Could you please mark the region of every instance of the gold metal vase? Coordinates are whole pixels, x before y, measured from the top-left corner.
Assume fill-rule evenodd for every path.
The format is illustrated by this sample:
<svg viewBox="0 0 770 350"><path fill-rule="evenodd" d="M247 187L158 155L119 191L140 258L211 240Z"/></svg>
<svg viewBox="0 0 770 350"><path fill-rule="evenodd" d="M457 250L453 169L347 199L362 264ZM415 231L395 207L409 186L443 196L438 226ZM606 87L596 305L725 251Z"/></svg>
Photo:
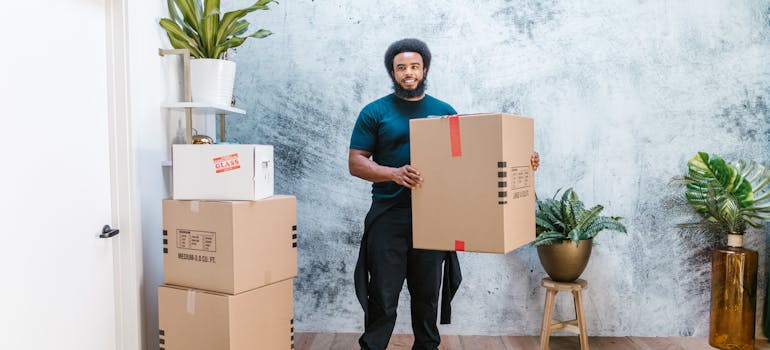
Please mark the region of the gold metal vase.
<svg viewBox="0 0 770 350"><path fill-rule="evenodd" d="M574 241L563 241L549 245L537 246L538 256L544 269L551 279L558 282L572 282L579 278L587 265L590 257L592 246L592 239L578 241L580 243L576 245Z"/></svg>
<svg viewBox="0 0 770 350"><path fill-rule="evenodd" d="M709 344L716 348L734 350L754 350L756 302L758 258L757 251L742 248L742 235L729 234L728 239L728 246L713 249L711 292Z"/></svg>

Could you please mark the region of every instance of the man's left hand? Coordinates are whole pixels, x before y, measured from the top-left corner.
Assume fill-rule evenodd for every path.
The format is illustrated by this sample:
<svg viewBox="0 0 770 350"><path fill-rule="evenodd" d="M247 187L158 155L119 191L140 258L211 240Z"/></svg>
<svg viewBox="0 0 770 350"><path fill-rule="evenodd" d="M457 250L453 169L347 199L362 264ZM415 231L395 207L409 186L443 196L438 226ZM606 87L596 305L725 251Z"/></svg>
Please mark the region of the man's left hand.
<svg viewBox="0 0 770 350"><path fill-rule="evenodd" d="M536 152L531 156L530 163L531 161L531 166L534 172L535 171L538 169L538 168L540 164L540 158L538 153Z"/></svg>

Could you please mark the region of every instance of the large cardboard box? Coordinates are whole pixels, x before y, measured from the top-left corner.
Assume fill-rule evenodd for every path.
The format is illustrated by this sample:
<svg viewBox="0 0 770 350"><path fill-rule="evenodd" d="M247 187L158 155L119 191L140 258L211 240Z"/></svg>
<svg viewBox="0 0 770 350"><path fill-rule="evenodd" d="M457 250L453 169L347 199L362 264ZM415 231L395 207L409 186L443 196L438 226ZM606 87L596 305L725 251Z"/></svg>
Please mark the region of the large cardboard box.
<svg viewBox="0 0 770 350"><path fill-rule="evenodd" d="M274 196L256 201L189 201L163 200L163 231L164 283L231 294L235 294L297 276L296 198L292 196Z"/></svg>
<svg viewBox="0 0 770 350"><path fill-rule="evenodd" d="M158 287L159 330L160 348L166 350L289 350L293 348L293 307L292 280L290 279L235 295L230 295L166 285Z"/></svg>
<svg viewBox="0 0 770 350"><path fill-rule="evenodd" d="M423 185L412 192L413 228L413 242L414 248L499 253L507 253L535 239L535 206L534 175L530 165L534 141L533 119L500 113L417 119L410 120L411 163L421 174L424 180Z"/></svg>
<svg viewBox="0 0 770 350"><path fill-rule="evenodd" d="M273 145L240 145L234 144L210 145L176 144L172 146L173 180L173 198L179 200L256 200L268 197L274 194L274 178Z"/></svg>

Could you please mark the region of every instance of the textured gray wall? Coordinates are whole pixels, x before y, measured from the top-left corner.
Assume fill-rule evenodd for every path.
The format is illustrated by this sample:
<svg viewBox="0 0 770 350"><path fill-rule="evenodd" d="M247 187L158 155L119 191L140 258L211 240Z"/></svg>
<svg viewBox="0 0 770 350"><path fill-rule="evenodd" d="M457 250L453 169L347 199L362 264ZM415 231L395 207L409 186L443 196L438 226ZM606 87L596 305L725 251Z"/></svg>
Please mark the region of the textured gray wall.
<svg viewBox="0 0 770 350"><path fill-rule="evenodd" d="M591 284L584 297L590 335L707 335L711 247L718 243L712 238L675 227L694 218L679 199L680 189L669 180L685 171L685 163L698 149L718 153L730 159L741 157L769 161L770 35L768 1L641 1L619 0L593 1L433 0L412 2L365 0L285 0L273 10L249 16L254 26L269 28L277 34L267 39L250 41L234 55L239 67L235 90L239 107L247 110L249 117L231 117L227 132L235 141L276 145L276 191L299 196L300 269L296 284L296 318L299 331L361 331L363 317L354 295L352 277L364 216L370 203L369 184L347 174L348 139L357 114L365 104L390 92L390 83L380 60L389 42L405 37L418 37L429 43L434 55L427 92L452 104L460 113L501 111L534 117L537 149L543 158L537 177L537 192L548 197L558 188L573 186L588 204L605 204L607 214L625 216L629 234L602 234L584 276ZM445 334L538 334L544 294L538 283L544 274L533 247L526 246L506 255L461 253L464 281L454 304L454 324L442 328ZM761 252L760 265L765 265L765 232L751 231L747 243ZM410 332L407 296L404 292L396 332ZM570 302L565 295L557 300L557 317L571 316ZM765 268L760 268L760 294L764 296ZM238 0L229 6L244 6L250 2Z"/></svg>

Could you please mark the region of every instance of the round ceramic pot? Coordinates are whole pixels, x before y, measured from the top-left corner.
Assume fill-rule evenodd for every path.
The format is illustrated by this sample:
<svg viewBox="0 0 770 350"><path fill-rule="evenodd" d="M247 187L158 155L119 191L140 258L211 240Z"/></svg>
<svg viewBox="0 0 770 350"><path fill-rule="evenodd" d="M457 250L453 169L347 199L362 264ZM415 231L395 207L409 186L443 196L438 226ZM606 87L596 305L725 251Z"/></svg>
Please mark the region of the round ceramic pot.
<svg viewBox="0 0 770 350"><path fill-rule="evenodd" d="M217 59L192 59L190 62L190 77L192 101L194 102L218 105L223 106L230 106L231 104L236 67L236 63L232 61Z"/></svg>
<svg viewBox="0 0 770 350"><path fill-rule="evenodd" d="M552 280L559 282L572 282L579 278L587 265L589 260L592 248L592 239L587 240L581 240L577 245L572 241L564 241L550 245L537 246L537 250L539 258L543 267Z"/></svg>

